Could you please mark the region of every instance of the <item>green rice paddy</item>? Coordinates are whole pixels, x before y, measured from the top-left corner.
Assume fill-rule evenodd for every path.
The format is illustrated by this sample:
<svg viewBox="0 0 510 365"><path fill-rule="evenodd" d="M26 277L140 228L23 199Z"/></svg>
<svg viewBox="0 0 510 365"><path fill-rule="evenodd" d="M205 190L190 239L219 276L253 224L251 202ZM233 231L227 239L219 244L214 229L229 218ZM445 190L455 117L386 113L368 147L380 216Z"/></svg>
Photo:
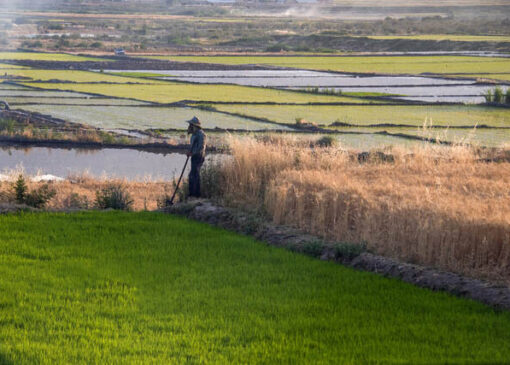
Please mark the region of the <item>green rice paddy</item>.
<svg viewBox="0 0 510 365"><path fill-rule="evenodd" d="M51 89L55 89L98 94L114 97L128 98L161 103L172 103L182 101L213 102L237 102L286 103L296 103L300 104L315 103L365 103L365 100L352 97L316 95L299 92L242 86L228 85L194 84L162 81L161 84L144 85L98 84L69 84L49 83L25 84L29 86Z"/></svg>
<svg viewBox="0 0 510 365"><path fill-rule="evenodd" d="M50 61L71 61L75 62L86 61L108 61L107 59L103 59L91 57L71 55L72 54L54 53L48 53L26 52L0 52L0 60L27 60Z"/></svg>
<svg viewBox="0 0 510 365"><path fill-rule="evenodd" d="M250 238L173 216L154 213L87 212L72 214L38 214L0 215L0 361L5 364L106 363L289 363L393 364L398 363L428 364L433 363L505 363L510 357L510 312L498 312L478 303L415 287L409 284L354 270L262 244Z"/></svg>
<svg viewBox="0 0 510 365"><path fill-rule="evenodd" d="M245 118L196 109L186 108L147 107L125 106L98 106L76 105L24 105L21 107L25 110L46 114L75 123L79 123L105 129L123 128L128 129L147 129L151 128L172 129L180 129L185 130L188 125L184 122L195 116L199 117L204 127L209 129L214 128L253 130L287 129L286 127L274 124L253 121ZM93 102L100 105L100 102Z"/></svg>
<svg viewBox="0 0 510 365"><path fill-rule="evenodd" d="M98 83L102 82L107 83L137 83L158 84L162 84L162 81L141 79L130 77L115 76L98 72L81 71L71 70L53 70L31 69L22 69L18 70L4 70L6 74L12 76L16 76L29 78L33 81L40 81L59 80L68 82L87 83Z"/></svg>
<svg viewBox="0 0 510 365"><path fill-rule="evenodd" d="M261 118L265 118L279 123L294 124L297 118L302 118L308 121L323 124L330 124L336 121L356 125L379 124L406 124L420 126L426 121L435 125L448 126L460 126L482 124L499 127L510 126L510 109L480 106L458 105L432 105L420 106L416 105L400 106L327 106L320 105L306 106L284 105L280 106L262 105L213 105L218 110Z"/></svg>
<svg viewBox="0 0 510 365"><path fill-rule="evenodd" d="M253 64L268 65L317 70L324 70L365 73L413 74L430 73L442 74L447 73L470 73L474 74L485 73L506 73L510 68L510 58L461 56L287 56L184 56L153 56L153 58L197 62L231 64Z"/></svg>

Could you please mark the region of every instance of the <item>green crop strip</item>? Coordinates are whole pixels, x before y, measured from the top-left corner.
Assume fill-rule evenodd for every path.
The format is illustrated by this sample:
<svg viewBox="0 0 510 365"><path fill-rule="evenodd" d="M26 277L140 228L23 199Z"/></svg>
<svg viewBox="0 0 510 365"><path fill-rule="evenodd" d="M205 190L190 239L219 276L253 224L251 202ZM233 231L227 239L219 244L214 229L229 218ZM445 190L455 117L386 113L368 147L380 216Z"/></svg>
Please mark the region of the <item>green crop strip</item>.
<svg viewBox="0 0 510 365"><path fill-rule="evenodd" d="M0 360L5 363L27 364L32 363L282 363L460 363L505 362L510 356L510 313L495 311L481 304L418 288L405 283L353 270L259 243L249 238L177 217L155 213L88 212L72 214L28 214L0 216L0 316Z"/></svg>
<svg viewBox="0 0 510 365"><path fill-rule="evenodd" d="M315 103L366 103L367 100L351 97L317 95L299 92L231 85L194 84L173 82L161 82L149 80L153 85L145 85L85 84L76 84L40 83L34 84L26 83L26 85L43 88L65 90L98 94L114 97L131 98L147 101L162 103L171 103L186 100L192 101L233 102L244 102L249 103L253 102L268 103L296 103L300 104Z"/></svg>
<svg viewBox="0 0 510 365"><path fill-rule="evenodd" d="M405 124L422 126L426 120L436 125L451 126L483 124L500 127L510 127L510 109L479 106L457 105L433 105L419 106L415 105L403 106L316 106L302 106L284 105L280 106L264 105L213 105L217 110L261 118L265 118L279 123L294 124L297 118L301 118L311 122L322 124L330 124L336 121L362 126L369 124Z"/></svg>
<svg viewBox="0 0 510 365"><path fill-rule="evenodd" d="M159 84L165 83L162 81L143 79L131 77L126 77L118 76L96 72L65 70L53 70L31 69L22 69L20 70L6 70L3 72L10 76L24 77L29 78L34 81L42 81L57 80L69 82L84 83L136 83Z"/></svg>
<svg viewBox="0 0 510 365"><path fill-rule="evenodd" d="M307 57L295 56L297 57L271 56L252 57L246 56L154 56L154 58L196 62L232 64L256 64L308 69L366 73L415 74L426 73L506 73L510 68L510 58L458 56L399 56L337 57L311 56Z"/></svg>
<svg viewBox="0 0 510 365"><path fill-rule="evenodd" d="M79 56L72 55L59 53L47 53L25 52L0 52L0 60L25 60L48 61L67 61L72 62L95 61L108 61L108 59L104 59L91 57Z"/></svg>

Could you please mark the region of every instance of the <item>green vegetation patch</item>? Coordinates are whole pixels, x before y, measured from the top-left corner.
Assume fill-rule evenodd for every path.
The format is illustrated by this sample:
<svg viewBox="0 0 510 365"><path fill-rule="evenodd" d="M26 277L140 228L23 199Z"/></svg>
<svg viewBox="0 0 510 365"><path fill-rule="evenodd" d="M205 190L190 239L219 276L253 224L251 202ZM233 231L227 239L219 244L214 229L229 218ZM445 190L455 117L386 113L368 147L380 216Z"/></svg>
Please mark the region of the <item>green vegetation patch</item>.
<svg viewBox="0 0 510 365"><path fill-rule="evenodd" d="M306 104L311 103L366 103L366 100L350 97L318 95L294 91L279 90L253 87L230 85L193 84L174 82L161 82L161 84L144 85L146 84L134 85L96 84L69 84L47 83L33 84L27 83L26 85L44 88L94 93L112 97L133 98L141 100L163 103L171 103L186 100L190 101L235 102L290 103Z"/></svg>
<svg viewBox="0 0 510 365"><path fill-rule="evenodd" d="M9 64L0 63L0 69L24 69L27 67L17 65L13 65Z"/></svg>
<svg viewBox="0 0 510 365"><path fill-rule="evenodd" d="M279 123L294 124L297 118L302 118L309 122L328 125L336 121L356 125L379 124L404 124L422 126L426 120L435 125L449 126L478 125L484 124L497 127L510 126L510 109L504 108L464 105L432 105L420 106L416 105L400 106L384 106L296 106L226 105L213 105L216 109L233 113L268 119Z"/></svg>
<svg viewBox="0 0 510 365"><path fill-rule="evenodd" d="M125 106L92 106L80 105L76 106L66 105L22 105L24 110L48 114L71 122L84 124L96 127L110 129L115 128L138 129L158 128L163 129L179 129L186 130L188 125L185 121L195 116L199 117L203 126L207 128L240 129L246 130L287 129L286 127L275 124L257 122L245 118L227 115L198 109L186 108L147 107Z"/></svg>
<svg viewBox="0 0 510 365"><path fill-rule="evenodd" d="M495 311L481 304L418 288L408 284L357 271L259 243L250 238L173 216L154 213L89 212L72 214L28 214L0 216L0 310L2 321L0 328L1 358L3 362L20 364L37 363L282 363L432 363L505 362L510 356L510 313Z"/></svg>
<svg viewBox="0 0 510 365"><path fill-rule="evenodd" d="M89 98L83 97L69 97L65 98L61 97L26 97L22 96L20 97L7 97L6 100L12 105L29 103L34 104L52 105L57 104L82 105L103 105L122 106L145 105L149 105L149 103L127 99L100 98L90 97ZM46 94L40 94L43 96ZM53 92L44 92L49 93Z"/></svg>
<svg viewBox="0 0 510 365"><path fill-rule="evenodd" d="M0 52L0 60L27 60L50 61L67 61L71 62L96 61L108 61L108 59L104 59L91 57L79 56L67 54L57 53L48 53L26 52Z"/></svg>
<svg viewBox="0 0 510 365"><path fill-rule="evenodd" d="M259 57L241 56L154 56L153 58L168 59L179 61L231 64L253 64L268 65L317 70L326 70L365 73L416 74L425 73L504 73L510 69L510 58L461 56L346 56L316 56L295 57L275 56L263 56Z"/></svg>
<svg viewBox="0 0 510 365"><path fill-rule="evenodd" d="M34 81L40 81L59 80L68 82L85 83L98 83L102 82L109 83L137 83L160 84L164 83L163 81L151 80L142 80L138 78L117 76L96 72L69 70L53 70L31 69L24 69L20 70L5 70L8 76L13 76L29 78Z"/></svg>

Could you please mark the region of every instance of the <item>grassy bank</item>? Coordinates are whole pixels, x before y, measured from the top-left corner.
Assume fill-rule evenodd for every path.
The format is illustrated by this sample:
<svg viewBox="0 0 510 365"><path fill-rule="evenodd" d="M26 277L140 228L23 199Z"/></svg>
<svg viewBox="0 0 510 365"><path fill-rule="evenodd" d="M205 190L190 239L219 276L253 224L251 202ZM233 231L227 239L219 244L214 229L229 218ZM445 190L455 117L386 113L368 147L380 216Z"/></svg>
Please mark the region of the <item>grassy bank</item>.
<svg viewBox="0 0 510 365"><path fill-rule="evenodd" d="M95 213L71 214L32 214L0 216L0 286L1 292L0 363L181 363L185 362L248 363L273 363L277 362L310 363L472 363L488 361L503 363L510 355L508 347L510 319L509 313L498 313L480 304L429 291L367 273L358 272L257 243L251 239L176 217L154 213Z"/></svg>
<svg viewBox="0 0 510 365"><path fill-rule="evenodd" d="M375 160L362 164L338 148L324 148L318 152L302 144L279 138L262 141L250 139L232 140L231 147L233 158L213 171L215 192L228 204L240 205L248 209L259 208L277 223L295 226L305 231L337 241L366 242L368 247L379 254L473 276L510 282L510 213L508 204L503 203L509 199L510 167L509 162L489 163L480 161L481 156L468 147L420 147L391 150L393 163Z"/></svg>

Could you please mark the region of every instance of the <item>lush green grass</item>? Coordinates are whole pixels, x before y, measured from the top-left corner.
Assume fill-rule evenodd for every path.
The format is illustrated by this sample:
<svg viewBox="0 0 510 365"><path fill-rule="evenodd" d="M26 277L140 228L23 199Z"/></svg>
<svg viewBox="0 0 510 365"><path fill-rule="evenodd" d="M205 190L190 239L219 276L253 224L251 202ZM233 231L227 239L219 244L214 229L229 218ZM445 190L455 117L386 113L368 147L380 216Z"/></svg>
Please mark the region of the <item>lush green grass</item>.
<svg viewBox="0 0 510 365"><path fill-rule="evenodd" d="M313 102L328 103L366 103L366 100L350 97L318 95L310 94L294 91L287 91L253 87L228 85L194 84L161 81L161 84L147 85L142 84L138 85L92 84L30 84L26 85L52 89L67 90L100 94L107 96L129 98L162 103L170 103L184 100L197 101L230 102L254 102L287 103L299 103L304 104ZM148 81L156 83L158 81Z"/></svg>
<svg viewBox="0 0 510 365"><path fill-rule="evenodd" d="M481 304L414 287L408 284L353 270L258 243L248 238L175 217L154 213L91 213L70 214L33 214L0 216L0 314L0 361L4 363L201 363L339 363L350 364L373 363L505 363L510 356L510 312L498 313Z"/></svg>
<svg viewBox="0 0 510 365"><path fill-rule="evenodd" d="M73 82L83 83L98 82L121 83L138 83L161 84L165 82L161 81L118 76L96 72L68 70L54 70L32 69L22 69L18 70L5 70L3 72L13 76L20 76L27 77L35 81L59 80Z"/></svg>
<svg viewBox="0 0 510 365"><path fill-rule="evenodd" d="M467 56L374 56L356 57L334 56L330 57L318 56L303 57L267 56L258 57L242 56L155 56L152 58L161 58L179 61L232 64L255 64L270 65L308 69L342 71L348 72L401 74L405 73L418 74L426 72L431 73L504 73L510 69L510 59L506 58L475 57Z"/></svg>
<svg viewBox="0 0 510 365"><path fill-rule="evenodd" d="M105 61L105 59L102 59L90 57L77 56L73 55L57 53L48 53L26 52L0 52L0 60L27 60L50 61L72 61L76 62L83 61Z"/></svg>
<svg viewBox="0 0 510 365"><path fill-rule="evenodd" d="M450 106L388 106L282 106L248 105L214 105L215 109L256 117L264 118L281 123L295 123L296 118L303 118L308 121L323 124L329 124L336 121L357 125L378 124L386 123L391 124L405 124L422 126L427 119L436 125L451 126L483 124L494 126L510 126L510 109L478 106L462 106L458 105Z"/></svg>
<svg viewBox="0 0 510 365"><path fill-rule="evenodd" d="M0 63L0 69L4 70L5 69L22 69L26 68L26 67L15 65L8 64L2 63Z"/></svg>
<svg viewBox="0 0 510 365"><path fill-rule="evenodd" d="M471 78L475 78L490 79L499 80L510 81L510 73L506 73L508 74L459 74L457 75L453 74L448 76L454 76L466 78L466 77Z"/></svg>

